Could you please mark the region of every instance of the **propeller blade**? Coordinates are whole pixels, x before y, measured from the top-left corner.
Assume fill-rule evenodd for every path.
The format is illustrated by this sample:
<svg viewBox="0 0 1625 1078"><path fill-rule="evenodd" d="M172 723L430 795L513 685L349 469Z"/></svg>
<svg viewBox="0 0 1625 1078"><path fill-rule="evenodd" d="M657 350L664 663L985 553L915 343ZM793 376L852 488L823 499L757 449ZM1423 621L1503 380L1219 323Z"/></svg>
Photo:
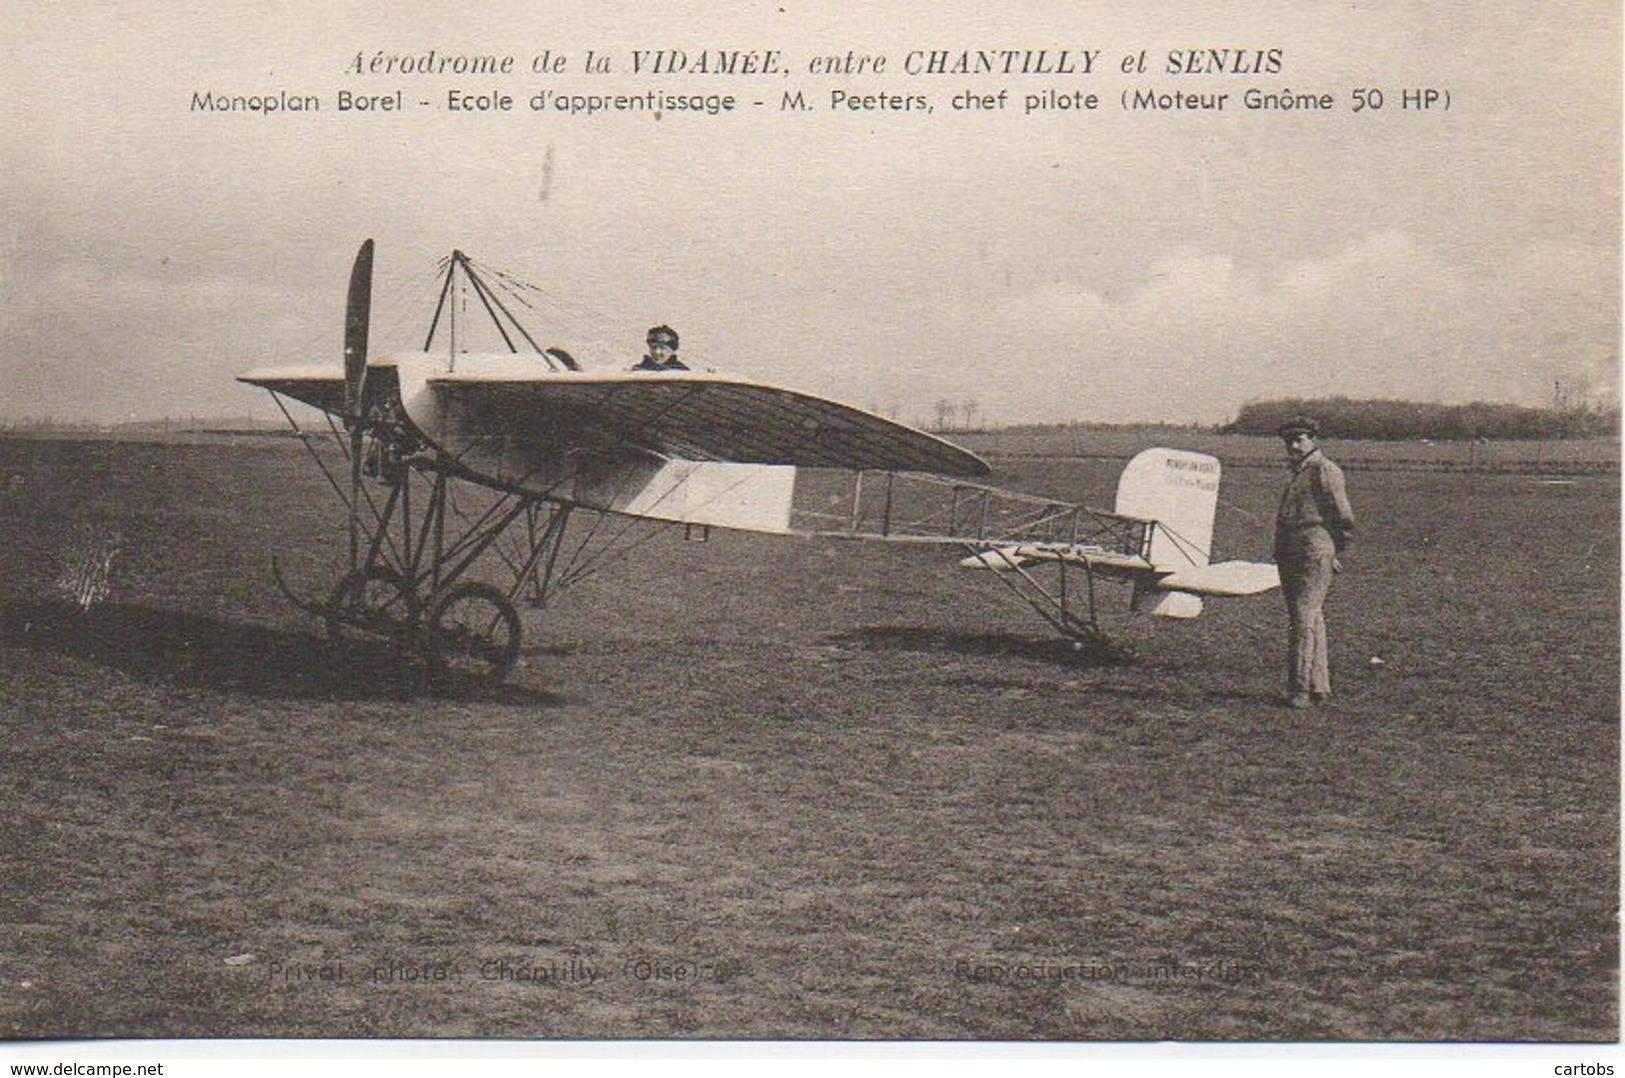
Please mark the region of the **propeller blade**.
<svg viewBox="0 0 1625 1078"><path fill-rule="evenodd" d="M352 428L361 415L367 356L374 240L368 239L361 246L352 269L347 302L344 347L345 371L345 418Z"/></svg>
<svg viewBox="0 0 1625 1078"><path fill-rule="evenodd" d="M360 542L359 505L365 443L365 428L362 422L364 406L364 386L367 364L374 241L368 238L362 245L353 264L347 300L344 346L345 378L345 423L350 435L351 497L349 532L351 568L359 564Z"/></svg>

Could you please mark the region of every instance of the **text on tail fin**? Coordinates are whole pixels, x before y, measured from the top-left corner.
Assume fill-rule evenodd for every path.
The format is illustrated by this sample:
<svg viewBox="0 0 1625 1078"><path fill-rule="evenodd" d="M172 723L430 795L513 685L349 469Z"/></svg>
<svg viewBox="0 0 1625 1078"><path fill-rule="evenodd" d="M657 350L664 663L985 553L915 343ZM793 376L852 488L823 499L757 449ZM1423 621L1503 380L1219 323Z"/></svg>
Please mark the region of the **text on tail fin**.
<svg viewBox="0 0 1625 1078"><path fill-rule="evenodd" d="M1157 521L1146 556L1155 567L1171 569L1209 564L1221 471L1220 462L1209 454L1155 447L1138 453L1126 466L1119 480L1115 510L1116 514Z"/></svg>

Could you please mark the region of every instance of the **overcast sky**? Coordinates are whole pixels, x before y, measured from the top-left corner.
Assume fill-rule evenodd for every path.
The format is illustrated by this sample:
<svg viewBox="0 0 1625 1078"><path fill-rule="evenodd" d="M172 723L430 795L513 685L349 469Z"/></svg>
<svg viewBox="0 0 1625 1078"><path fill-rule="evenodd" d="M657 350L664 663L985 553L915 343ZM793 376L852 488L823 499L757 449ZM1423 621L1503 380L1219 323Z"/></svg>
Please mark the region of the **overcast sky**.
<svg viewBox="0 0 1625 1078"><path fill-rule="evenodd" d="M251 13L190 5L47 4L23 0L7 6L0 138L10 192L0 358L0 419L276 414L233 376L254 366L339 360L345 277L360 240L378 240L376 349L419 346L432 309L434 260L455 246L542 287L555 301L525 319L536 337L602 367L634 363L648 325L674 324L690 359L917 420L931 418L939 400L971 401L986 421L1224 421L1249 399L1296 394L1548 403L1555 380L1603 394L1617 388L1620 292L1620 32L1618 4L1596 0L1549 3L1164 3L1147 15L1135 4L884 4L846 18L798 3L668 5L660 14L526 2L443 5L262 4ZM1100 49L1092 75L909 76L901 67L912 50ZM541 88L568 93L734 93L744 104L730 116L533 114L527 97ZM782 49L785 78L631 75L632 49ZM345 71L358 53L417 54L513 54L522 70L505 78L356 76ZM1162 71L1170 49L1280 49L1277 73L1177 76ZM317 94L321 112L272 116L192 111L193 92ZM1231 95L1223 113L1124 111L1125 89ZM928 96L932 113L830 110L832 89ZM1334 95L1334 112L1248 112L1246 88ZM453 86L513 93L513 114L456 116L438 107ZM1047 90L1098 92L1099 111L1021 115L1022 97ZM889 57L883 76L810 76L809 60L849 52ZM407 112L361 117L336 112L336 92L382 93L406 90ZM954 94L1010 92L1004 113L955 114ZM1402 110L1402 90L1448 89L1450 109ZM554 77L524 71L543 48L566 55L573 71ZM1353 88L1383 88L1383 109L1354 114ZM617 73L580 74L587 49L612 57ZM781 112L780 94L800 89L813 111ZM1150 71L1125 77L1120 61L1144 48Z"/></svg>

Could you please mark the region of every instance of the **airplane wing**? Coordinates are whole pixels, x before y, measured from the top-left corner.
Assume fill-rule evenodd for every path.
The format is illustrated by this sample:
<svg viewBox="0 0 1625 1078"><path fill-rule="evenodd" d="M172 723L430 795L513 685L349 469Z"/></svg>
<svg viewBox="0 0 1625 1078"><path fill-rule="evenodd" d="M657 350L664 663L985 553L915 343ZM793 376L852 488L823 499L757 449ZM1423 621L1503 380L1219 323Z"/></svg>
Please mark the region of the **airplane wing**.
<svg viewBox="0 0 1625 1078"><path fill-rule="evenodd" d="M238 377L238 381L266 389L335 415L343 415L345 405L345 382L342 370L336 370L332 364L312 364L305 366L293 366L252 370Z"/></svg>
<svg viewBox="0 0 1625 1078"><path fill-rule="evenodd" d="M457 444L467 440L505 439L525 446L528 453L593 453L608 457L659 457L694 461L777 464L852 470L909 471L968 477L989 475L990 468L981 458L941 438L840 402L737 377L706 372L599 372L539 370L529 357L459 355L457 371L445 371L443 358L423 381L435 404L428 410L408 402L408 411L431 427L426 434ZM344 409L343 374L324 364L252 370L238 378L338 416ZM373 359L371 367L421 366L416 356Z"/></svg>
<svg viewBox="0 0 1625 1078"><path fill-rule="evenodd" d="M683 460L785 465L856 470L913 471L956 476L981 476L991 471L980 457L933 435L838 402L741 378L705 372L537 372L532 365L466 362L459 356L459 370L430 375L426 386L435 399L432 438L506 438L525 445L532 452L642 453Z"/></svg>

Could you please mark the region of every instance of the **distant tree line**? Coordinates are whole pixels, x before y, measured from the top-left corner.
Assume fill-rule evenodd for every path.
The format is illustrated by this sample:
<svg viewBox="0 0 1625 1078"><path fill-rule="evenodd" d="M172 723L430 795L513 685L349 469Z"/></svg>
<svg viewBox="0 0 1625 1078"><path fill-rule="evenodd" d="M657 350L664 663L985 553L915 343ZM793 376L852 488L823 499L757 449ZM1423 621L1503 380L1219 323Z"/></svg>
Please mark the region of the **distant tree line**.
<svg viewBox="0 0 1625 1078"><path fill-rule="evenodd" d="M1244 404L1234 421L1219 428L1219 433L1274 434L1281 422L1295 415L1309 415L1320 421L1323 436L1383 440L1559 439L1618 435L1620 431L1620 407L1582 403L1565 407L1542 408L1491 403L1449 405L1390 400L1362 400L1336 397L1311 399L1287 398Z"/></svg>
<svg viewBox="0 0 1625 1078"><path fill-rule="evenodd" d="M934 419L928 428L940 432L957 431L962 432L980 430L980 405L975 399L967 398L960 401L944 398L936 401L934 408ZM895 407L891 417L895 418Z"/></svg>

